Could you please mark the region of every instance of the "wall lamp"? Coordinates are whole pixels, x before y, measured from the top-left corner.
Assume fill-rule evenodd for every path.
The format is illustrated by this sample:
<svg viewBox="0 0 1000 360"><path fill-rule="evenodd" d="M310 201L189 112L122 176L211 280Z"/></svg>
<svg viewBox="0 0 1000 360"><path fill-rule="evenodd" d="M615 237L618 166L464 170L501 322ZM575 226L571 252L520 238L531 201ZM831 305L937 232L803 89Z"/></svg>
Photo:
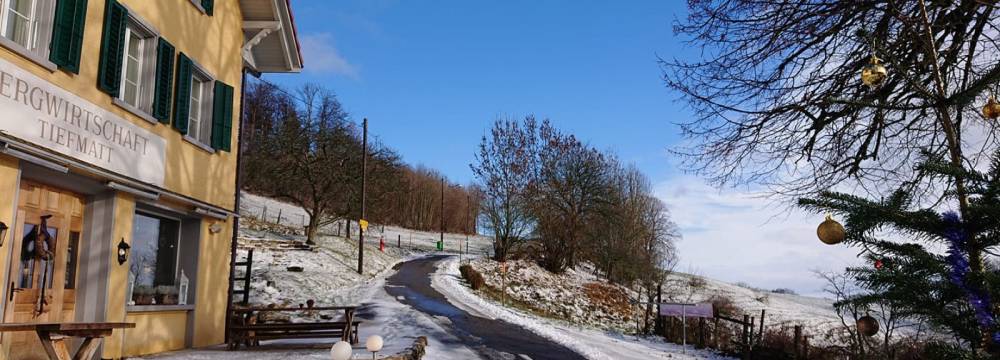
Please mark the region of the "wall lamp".
<svg viewBox="0 0 1000 360"><path fill-rule="evenodd" d="M122 238L117 247L117 260L119 263L119 265L123 265L128 259L130 251L130 245L124 241L124 238Z"/></svg>

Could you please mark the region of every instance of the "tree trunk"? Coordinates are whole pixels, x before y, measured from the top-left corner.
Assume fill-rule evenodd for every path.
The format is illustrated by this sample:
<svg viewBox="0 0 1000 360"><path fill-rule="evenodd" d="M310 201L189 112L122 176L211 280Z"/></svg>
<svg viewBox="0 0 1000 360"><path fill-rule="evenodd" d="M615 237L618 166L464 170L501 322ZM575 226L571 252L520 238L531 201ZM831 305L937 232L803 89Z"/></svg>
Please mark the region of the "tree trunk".
<svg viewBox="0 0 1000 360"><path fill-rule="evenodd" d="M312 214L309 215L309 221L306 230L306 243L310 245L315 245L315 237L318 231L319 223L319 217Z"/></svg>

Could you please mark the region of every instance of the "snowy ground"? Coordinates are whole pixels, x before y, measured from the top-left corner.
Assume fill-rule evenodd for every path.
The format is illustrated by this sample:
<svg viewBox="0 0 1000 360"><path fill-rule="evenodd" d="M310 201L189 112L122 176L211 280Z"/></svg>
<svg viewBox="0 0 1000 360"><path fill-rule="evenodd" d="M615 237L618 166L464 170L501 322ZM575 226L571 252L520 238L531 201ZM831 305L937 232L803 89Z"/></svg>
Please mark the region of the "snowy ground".
<svg viewBox="0 0 1000 360"><path fill-rule="evenodd" d="M821 335L841 328L840 320L837 316L829 299L789 294L782 294L728 283L700 276L673 272L664 287L665 301L692 303L709 301L713 297L723 296L731 300L735 306L750 316L760 317L761 310L765 310L765 324L766 328L779 327L790 327L802 325L806 335L816 335L813 339L817 341L822 339Z"/></svg>
<svg viewBox="0 0 1000 360"><path fill-rule="evenodd" d="M499 319L519 325L542 336L566 346L591 359L628 360L671 359L725 359L727 358L705 351L687 349L652 338L625 336L618 333L605 332L574 326L564 322L543 318L506 307L476 295L462 281L459 274L459 262L456 257L443 262L432 279L432 286L445 295L452 304L474 315L492 319Z"/></svg>

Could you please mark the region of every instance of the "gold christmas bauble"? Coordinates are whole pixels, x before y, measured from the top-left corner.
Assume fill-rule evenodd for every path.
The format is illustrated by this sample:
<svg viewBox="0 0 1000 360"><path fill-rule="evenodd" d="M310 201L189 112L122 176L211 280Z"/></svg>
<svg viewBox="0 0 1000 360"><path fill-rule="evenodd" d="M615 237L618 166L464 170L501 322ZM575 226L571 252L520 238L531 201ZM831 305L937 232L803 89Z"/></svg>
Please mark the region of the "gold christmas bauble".
<svg viewBox="0 0 1000 360"><path fill-rule="evenodd" d="M990 96L986 104L983 106L982 111L983 116L988 119L995 120L1000 116L1000 103L998 103L994 96Z"/></svg>
<svg viewBox="0 0 1000 360"><path fill-rule="evenodd" d="M826 220L821 223L817 229L817 235L822 242L829 245L834 245L844 241L846 236L844 227L838 222L832 219L832 215L827 215Z"/></svg>
<svg viewBox="0 0 1000 360"><path fill-rule="evenodd" d="M864 67L862 71L861 78L863 83L871 88L874 88L880 85L884 81L887 76L887 70L881 63L882 60L873 55L869 64Z"/></svg>
<svg viewBox="0 0 1000 360"><path fill-rule="evenodd" d="M877 334L879 330L879 324L877 320L869 315L865 315L857 320L856 326L858 333L867 337L871 337Z"/></svg>

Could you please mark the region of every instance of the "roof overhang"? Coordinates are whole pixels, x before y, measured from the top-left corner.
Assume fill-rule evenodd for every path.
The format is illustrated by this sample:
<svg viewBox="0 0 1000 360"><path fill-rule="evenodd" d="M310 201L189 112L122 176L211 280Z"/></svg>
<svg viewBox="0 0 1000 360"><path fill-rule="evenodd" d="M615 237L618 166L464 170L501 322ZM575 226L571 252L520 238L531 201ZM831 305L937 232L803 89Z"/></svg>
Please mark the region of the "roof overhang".
<svg viewBox="0 0 1000 360"><path fill-rule="evenodd" d="M289 0L240 0L240 6L243 18L243 25L244 43L242 47L242 53L245 66L252 71L258 73L277 73L300 72L303 66L303 61L295 27L294 18L291 11Z"/></svg>

